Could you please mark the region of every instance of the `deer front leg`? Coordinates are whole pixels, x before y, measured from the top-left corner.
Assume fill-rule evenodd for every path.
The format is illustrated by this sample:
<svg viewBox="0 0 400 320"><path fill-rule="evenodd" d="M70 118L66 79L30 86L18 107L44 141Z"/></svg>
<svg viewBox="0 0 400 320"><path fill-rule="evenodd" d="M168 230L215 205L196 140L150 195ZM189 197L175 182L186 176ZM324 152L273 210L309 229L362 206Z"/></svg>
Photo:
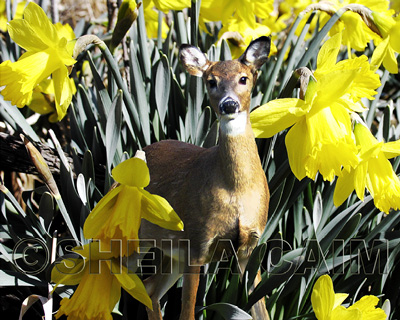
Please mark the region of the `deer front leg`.
<svg viewBox="0 0 400 320"><path fill-rule="evenodd" d="M265 303L264 298L258 301L251 307L251 311L252 319L255 320L270 320L270 319ZM256 286L260 283L262 278L261 275L261 270L259 269L252 285L249 289L249 294L251 294L254 290ZM243 258L239 259L239 261L241 272L241 280L243 280L242 276L245 270L248 260L249 257L245 257L247 258Z"/></svg>
<svg viewBox="0 0 400 320"><path fill-rule="evenodd" d="M251 316L252 314L254 320L270 320L270 319L265 303L264 298L263 298L253 305L251 309ZM258 272L255 279L253 284L250 289L250 294L254 289L260 282L261 280L261 270L258 270Z"/></svg>
<svg viewBox="0 0 400 320"><path fill-rule="evenodd" d="M196 299L199 283L200 274L200 270L201 266L188 266L186 272L183 277L182 300L182 308L180 318L180 320L195 320L195 309Z"/></svg>
<svg viewBox="0 0 400 320"><path fill-rule="evenodd" d="M168 270L168 266L172 263L171 273L164 273L164 274L160 272L153 275L143 281L146 289L152 301L153 311L146 307L147 314L149 320L162 320L161 308L160 304L160 300L163 296L173 285L181 276L179 272L180 268L179 263L176 259L165 256L162 262L165 267L165 270Z"/></svg>

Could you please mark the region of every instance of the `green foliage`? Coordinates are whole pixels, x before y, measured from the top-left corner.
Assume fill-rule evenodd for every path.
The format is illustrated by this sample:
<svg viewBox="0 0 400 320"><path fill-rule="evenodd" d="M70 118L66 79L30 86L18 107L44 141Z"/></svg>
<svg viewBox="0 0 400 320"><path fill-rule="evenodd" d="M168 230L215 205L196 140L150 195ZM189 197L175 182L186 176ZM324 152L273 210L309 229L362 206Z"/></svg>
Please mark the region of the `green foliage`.
<svg viewBox="0 0 400 320"><path fill-rule="evenodd" d="M135 151L151 143L165 139L176 139L207 147L215 145L218 139L218 122L210 108L206 91L201 79L188 75L178 63L177 48L183 43L196 44L211 60L230 59L229 47L225 41L216 47L217 33L207 34L198 29L198 9L190 9L190 19L181 12L173 12L171 27L166 39L148 39L142 6L126 40L128 59L124 61L92 46L78 56L78 62L74 68L77 90L69 110L68 119L58 126L48 124L43 116L33 124L27 120L32 113L28 108L20 110L0 98L0 120L6 124L8 133L23 132L31 141L43 143L55 149L60 159L60 173L58 182L62 198L55 198L42 184L22 193L26 209L2 183L0 197L1 222L0 231L1 270L0 275L2 287L48 296L49 271L54 258L68 252L68 246L86 242L82 235L83 224L90 211L112 185L111 169L125 159L134 155ZM252 305L264 296L272 319L314 319L309 296L318 275L329 273L334 281L335 291L349 293L350 303L367 294L372 294L391 302L390 320L399 318L400 275L400 216L397 211L386 215L376 209L370 196L361 201L353 194L339 209L333 205L333 192L335 184L328 183L319 176L313 181L306 178L299 182L289 170L283 132L269 139L257 141L261 160L269 182L271 196L269 218L259 245L253 253L242 280L219 263L212 263L202 279L204 289L197 298L204 306L197 311L203 319L247 319ZM296 93L297 78L293 74L294 66L314 66L320 44L338 16L333 14L330 22L310 40L304 39L309 23L318 17L312 15L299 38L294 32L299 20L276 45L282 47L277 56L271 58L263 68L253 94L253 107L279 97L293 97ZM374 132L386 141L399 140L398 121L400 113L399 78L384 72L381 88L364 117ZM16 50L7 34L0 42L3 60L17 58ZM72 293L71 286L56 288L54 295L55 303ZM249 294L259 266L263 270L261 283ZM62 137L59 128L68 123L68 131ZM59 244L55 253L51 252L55 235ZM166 309L166 313L172 318L180 311ZM394 168L399 175L399 159L394 159ZM115 319L126 319L128 314L114 315ZM64 151L72 158L73 168L65 156ZM232 258L232 269L237 265ZM286 48L290 50L285 61Z"/></svg>

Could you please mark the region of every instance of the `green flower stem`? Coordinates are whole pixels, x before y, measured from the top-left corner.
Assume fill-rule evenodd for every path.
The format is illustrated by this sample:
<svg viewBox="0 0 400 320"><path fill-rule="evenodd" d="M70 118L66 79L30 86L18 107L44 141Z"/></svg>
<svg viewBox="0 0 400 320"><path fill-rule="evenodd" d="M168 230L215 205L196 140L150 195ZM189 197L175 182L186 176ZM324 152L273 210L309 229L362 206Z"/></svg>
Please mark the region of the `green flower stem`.
<svg viewBox="0 0 400 320"><path fill-rule="evenodd" d="M371 127L373 121L375 117L377 105L379 101L379 99L381 95L386 82L388 80L389 76L389 71L385 69L385 70L381 79L381 86L378 88L377 93L374 100L372 102L368 111L367 117L366 120L368 127Z"/></svg>
<svg viewBox="0 0 400 320"><path fill-rule="evenodd" d="M309 62L319 51L319 47L321 42L325 37L329 31L332 27L348 9L346 8L342 8L335 12L329 20L324 26L311 43L309 47L298 63L296 69L306 66ZM294 74L292 74L287 83L281 92L279 97L290 97L293 90L299 78ZM299 16L297 19L301 18Z"/></svg>
<svg viewBox="0 0 400 320"><path fill-rule="evenodd" d="M60 211L73 238L79 243L79 241L72 222L68 212L62 199L61 195L59 194L58 196L53 198L56 200L56 201ZM59 155L61 161L67 171L71 172L71 169L66 158L58 140L54 133L54 131L50 129L49 134L54 144Z"/></svg>
<svg viewBox="0 0 400 320"><path fill-rule="evenodd" d="M316 13L314 10L309 17L303 29L294 46L292 53L288 59L287 64L287 69L284 75L282 83L279 91L282 92L282 90L286 84L290 77L291 71L292 71L294 67L295 61L302 49L302 45L304 45L304 39L310 27L310 25Z"/></svg>
<svg viewBox="0 0 400 320"><path fill-rule="evenodd" d="M275 85L277 77L281 68L282 64L284 60L285 54L290 44L290 39L292 39L297 28L302 18L301 16L298 16L295 21L290 30L286 40L277 57L276 63L273 66L273 70L271 75L269 78L270 80L267 87L264 91L264 94L262 99L261 104L262 105L266 103L270 100L272 93L272 91Z"/></svg>
<svg viewBox="0 0 400 320"><path fill-rule="evenodd" d="M314 57L319 51L319 47L321 42L325 37L329 31L332 27L348 9L344 7L340 9L332 15L332 16L317 35L311 43L308 49L303 56L299 62L296 68L297 69L306 66L313 56Z"/></svg>
<svg viewBox="0 0 400 320"><path fill-rule="evenodd" d="M190 18L191 26L190 30L191 34L191 44L195 46L198 46L198 25L200 8L201 0L192 0L191 3L191 7Z"/></svg>
<svg viewBox="0 0 400 320"><path fill-rule="evenodd" d="M113 56L105 43L96 36L92 35L86 35L79 38L75 46L74 53L74 57L76 58L78 54L84 50L88 44L94 44L98 46L102 52L103 55L108 64L117 84L118 88L122 90L123 94L123 100L127 107L127 109L134 121L135 125L133 129L132 135L137 137L139 146L143 146L150 143L150 141L145 141L141 133L141 125L139 115L136 107L133 101L129 91L122 78L117 64L115 61Z"/></svg>

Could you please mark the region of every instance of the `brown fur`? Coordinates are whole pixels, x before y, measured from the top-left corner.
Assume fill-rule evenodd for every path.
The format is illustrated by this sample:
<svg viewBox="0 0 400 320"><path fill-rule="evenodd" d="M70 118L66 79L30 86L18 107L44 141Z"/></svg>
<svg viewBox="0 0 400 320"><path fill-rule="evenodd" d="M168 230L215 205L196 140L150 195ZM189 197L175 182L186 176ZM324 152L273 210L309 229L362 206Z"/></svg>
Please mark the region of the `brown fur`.
<svg viewBox="0 0 400 320"><path fill-rule="evenodd" d="M218 240L227 239L232 241L242 266L246 265L249 256L257 243L266 225L269 199L269 193L266 179L260 161L249 119L251 91L256 78L256 69L260 67L260 59L265 59L265 53L262 44L257 43L252 47L257 49L256 64L248 62L246 52L239 60L219 62L210 62L192 47L181 48L181 59L188 72L197 76L202 76L206 83L215 82L215 87L208 84L208 91L212 107L225 123L231 121L219 109L220 102L227 97L232 97L240 103L238 112L246 114L244 131L237 134L226 133L221 125L219 145L208 149L177 141L168 140L159 142L144 148L150 172L150 184L146 190L166 198L184 222L184 231L180 232L164 229L143 220L140 232L140 239L156 239L159 246L161 239L172 239L174 248L179 249L179 239L190 239L190 261L185 262L186 270L194 273L185 275L184 282L181 320L194 320L194 306L198 283L199 266L210 262L213 257L220 257L222 252L215 252ZM173 277L168 278L164 275L155 275L145 282L146 287L152 298L155 312L148 311L149 319L161 319L158 300L174 282ZM257 310L258 319L266 320L268 315L262 301ZM217 247L221 251L231 252L231 247ZM247 80L244 84L241 80L244 76ZM260 273L256 280L260 281Z"/></svg>

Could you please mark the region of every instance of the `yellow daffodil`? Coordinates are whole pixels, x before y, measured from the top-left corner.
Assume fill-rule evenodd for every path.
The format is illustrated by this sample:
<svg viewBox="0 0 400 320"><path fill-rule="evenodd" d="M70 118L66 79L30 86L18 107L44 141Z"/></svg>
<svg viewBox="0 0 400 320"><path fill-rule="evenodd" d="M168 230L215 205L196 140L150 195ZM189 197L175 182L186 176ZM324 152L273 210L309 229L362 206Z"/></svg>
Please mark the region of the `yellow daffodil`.
<svg viewBox="0 0 400 320"><path fill-rule="evenodd" d="M325 180L333 181L335 175L340 174L342 166L349 168L358 164L357 149L351 136L351 122L347 109L339 103L340 97L346 94L357 71L349 71L335 72L325 75L316 84L311 80L306 93L305 100L293 98L278 99L271 101L252 112L250 116L254 133L257 137L264 138L269 137L289 127L294 126L288 132L285 140L290 164L292 171L299 180L307 176L314 179L318 170L322 174ZM339 85L332 86L332 82Z"/></svg>
<svg viewBox="0 0 400 320"><path fill-rule="evenodd" d="M356 104L358 102L363 98L368 98L369 100L373 100L376 93L375 89L381 85L379 75L372 71L367 56L363 55L351 59L347 59L336 62L342 40L342 33L337 33L323 44L317 58L317 68L314 73L314 77L318 80L324 75L336 71L338 72L346 70L358 70L354 78L349 89L349 94L341 99L341 103L353 111L360 112L364 111L363 108ZM349 103L348 97L353 103Z"/></svg>
<svg viewBox="0 0 400 320"><path fill-rule="evenodd" d="M0 0L0 31L6 32L7 30L7 24L6 5L6 0ZM17 4L17 6L16 11L14 17L14 19L21 19L23 14L23 12L27 2L26 1L22 1Z"/></svg>
<svg viewBox="0 0 400 320"><path fill-rule="evenodd" d="M37 113L44 115L49 114L49 122L58 122L58 117L57 110L55 106L55 96L54 83L53 79L44 79L33 89L31 101L27 104L30 109ZM72 78L69 78L72 95L76 93L76 89L74 81Z"/></svg>
<svg viewBox="0 0 400 320"><path fill-rule="evenodd" d="M167 14L169 10L184 10L182 9L191 7L191 0L152 0L152 1L157 9Z"/></svg>
<svg viewBox="0 0 400 320"><path fill-rule="evenodd" d="M380 308L376 308L377 303L378 305L379 300L376 296L370 295L366 296L364 296L359 300L357 301L352 305L348 307L348 310L353 310L357 309L362 312L362 316L361 320L386 320L387 316L385 312Z"/></svg>
<svg viewBox="0 0 400 320"><path fill-rule="evenodd" d="M337 31L343 30L342 44L352 48L358 51L363 51L370 40L375 40L379 38L378 35L369 28L367 26L363 20L362 15L370 10L373 10L377 12L385 12L388 10L389 4L387 0L379 0L375 1L365 0L344 0L346 1L335 2L338 9L347 5L360 5L359 13L349 11L344 13L336 25L344 24L338 27ZM358 9L354 10L358 12Z"/></svg>
<svg viewBox="0 0 400 320"><path fill-rule="evenodd" d="M249 1L249 3L251 3L253 5L254 11L253 11L256 17L261 19L265 19L269 17L271 12L274 10L274 1L272 0L257 0L255 1Z"/></svg>
<svg viewBox="0 0 400 320"><path fill-rule="evenodd" d="M112 170L113 178L120 184L104 196L92 211L85 222L83 231L86 238L100 239L106 248L109 248L111 239L122 239L122 255L127 256L131 254L137 247L137 243L134 245L129 244L128 240L137 240L142 217L143 218L160 226L165 228L179 231L183 229L183 223L175 212L166 200L160 196L151 194L143 189L148 185L150 180L148 167L143 160L136 158L132 158L121 163ZM114 256L120 255L116 252Z"/></svg>
<svg viewBox="0 0 400 320"><path fill-rule="evenodd" d="M398 65L396 56L395 52L400 53L400 17L393 18L392 15L395 11L388 11L384 13L374 12L371 13L374 23L378 29L383 39L375 40L377 46L374 51L371 60L371 64L374 71L382 64L390 73L398 73Z"/></svg>
<svg viewBox="0 0 400 320"><path fill-rule="evenodd" d="M400 181L393 169L391 163L387 160L400 154L400 141L385 143L379 143L365 126L357 123L354 130L356 142L360 149L360 155L361 161L356 167L348 172L344 172L342 176L338 178L337 184L334 193L334 203L337 207L346 200L354 189L358 197L363 201L365 188L367 188L374 200L375 206L383 212L389 213L390 208L396 209L400 209Z"/></svg>
<svg viewBox="0 0 400 320"><path fill-rule="evenodd" d="M347 308L341 305L348 295L349 294L335 293L332 280L328 275L322 275L316 282L312 291L311 300L312 305L315 315L318 320L334 320L338 319L345 320L386 320L386 313L381 308L375 308L379 300L376 296L365 296L351 306Z"/></svg>
<svg viewBox="0 0 400 320"><path fill-rule="evenodd" d="M295 98L279 99L271 101L252 112L250 116L254 133L258 137L263 138L270 137L280 131L292 126L286 137L286 144L290 165L293 172L299 180L306 176L313 179L319 170L325 180L332 181L336 175L342 175L342 168L348 170L358 164L357 148L352 136L351 121L349 113L354 111L359 112L364 110L359 101L363 96L373 100L374 89L380 85L379 77L372 72L366 57L346 60L336 63L341 40L340 33L331 38L322 46L317 59L317 69L315 73L316 82L310 79L304 100Z"/></svg>
<svg viewBox="0 0 400 320"><path fill-rule="evenodd" d="M232 16L234 12L237 7L237 1L227 0L216 1L214 0L202 0L201 2L200 15L200 19L206 22L213 21L220 21L224 23Z"/></svg>
<svg viewBox="0 0 400 320"><path fill-rule="evenodd" d="M361 312L357 309L353 310L349 310L341 306L342 302L348 297L348 294L339 293L337 294L334 292L333 285L331 278L327 275L322 275L316 282L313 289L311 297L311 301L312 305L315 315L318 320L332 320L336 319L347 320L361 320Z"/></svg>
<svg viewBox="0 0 400 320"><path fill-rule="evenodd" d="M54 87L52 79L45 79L33 89L32 98L29 104L29 108L36 112L40 114L48 114L55 111L52 101L54 101Z"/></svg>
<svg viewBox="0 0 400 320"><path fill-rule="evenodd" d="M354 12L348 11L343 14L338 22L334 26L330 31L330 34L333 35L337 33L342 32L343 35L342 40L342 44L343 44L358 51L364 51L369 41L375 37L375 35L367 26L362 19L359 14Z"/></svg>
<svg viewBox="0 0 400 320"><path fill-rule="evenodd" d="M0 64L0 87L4 86L1 92L5 99L10 101L19 107L23 107L30 102L35 87L42 81L51 75L54 82L55 102L57 114L57 120L61 120L65 115L72 98L72 93L74 89L69 78L69 74L67 66L71 66L76 62L72 57L73 42L68 43L65 30L59 31L60 29L51 23L42 9L32 1L27 6L24 12L24 19L15 19L9 22L9 26L8 31L12 39L26 51L19 59L18 61L13 63L8 60Z"/></svg>
<svg viewBox="0 0 400 320"><path fill-rule="evenodd" d="M119 44L125 36L128 31L137 17L138 11L136 1L132 0L123 0L119 8L117 17L117 21L113 32L111 41L110 45L110 49L113 53L114 50Z"/></svg>
<svg viewBox="0 0 400 320"><path fill-rule="evenodd" d="M398 13L400 12L400 0L390 0L390 8L394 10L397 14Z"/></svg>
<svg viewBox="0 0 400 320"><path fill-rule="evenodd" d="M93 242L82 247L78 247L73 250L84 258L83 259L71 258L66 259L55 265L51 274L51 279L57 286L61 284L70 285L78 285L72 297L62 299L60 308L56 315L57 319L63 315L67 315L69 320L76 319L101 319L113 320L111 312L121 296L121 288L128 292L131 296L152 309L152 303L141 280L136 274L129 272L126 267L122 265L120 260L113 258L108 254L100 253L99 242Z"/></svg>
<svg viewBox="0 0 400 320"><path fill-rule="evenodd" d="M284 14L292 14L296 16L300 14L304 9L314 1L310 0L287 0L285 1L279 2L279 12L283 13Z"/></svg>
<svg viewBox="0 0 400 320"><path fill-rule="evenodd" d="M323 27L334 13L343 8L347 9L336 23L332 27L328 33L332 36L338 33L342 33L342 44L348 46L349 52L351 47L357 51L363 51L371 39L377 39L379 38L377 34L367 26L362 17L366 15L368 11L373 10L379 12L384 12L388 10L388 1L386 0L371 1L367 0L334 0L330 1L319 1L311 4L305 9L304 13L309 12L304 15L303 22L310 16L310 11L319 10L320 29ZM312 23L311 28L311 33L316 25ZM302 29L297 29L298 34Z"/></svg>
<svg viewBox="0 0 400 320"><path fill-rule="evenodd" d="M4 32L7 31L7 24L6 7L6 0L0 0L0 30Z"/></svg>
<svg viewBox="0 0 400 320"><path fill-rule="evenodd" d="M145 18L145 22L147 34L150 39L152 39L157 38L158 34L158 12L154 10L154 5L155 7L153 0L149 0L151 1L145 1L143 2L144 8L143 7ZM163 19L162 24L162 38L166 38L169 28L166 22Z"/></svg>
<svg viewBox="0 0 400 320"><path fill-rule="evenodd" d="M271 14L263 19L261 24L265 25L271 30L272 34L272 39L274 40L279 38L279 37L278 33L282 31L287 28L288 24L287 23L292 18L291 14L279 14L276 12L271 12Z"/></svg>
<svg viewBox="0 0 400 320"><path fill-rule="evenodd" d="M261 36L267 36L271 34L271 30L266 26L256 22L255 20L250 24L235 14L226 23L220 31L218 36L220 39L225 38L229 40L228 43L229 44L232 56L232 59L236 59L240 57L243 53L251 41ZM271 49L270 54L274 55L277 51L276 46L271 42ZM237 34L237 36L232 37L231 34ZM230 35L227 38L226 35Z"/></svg>

